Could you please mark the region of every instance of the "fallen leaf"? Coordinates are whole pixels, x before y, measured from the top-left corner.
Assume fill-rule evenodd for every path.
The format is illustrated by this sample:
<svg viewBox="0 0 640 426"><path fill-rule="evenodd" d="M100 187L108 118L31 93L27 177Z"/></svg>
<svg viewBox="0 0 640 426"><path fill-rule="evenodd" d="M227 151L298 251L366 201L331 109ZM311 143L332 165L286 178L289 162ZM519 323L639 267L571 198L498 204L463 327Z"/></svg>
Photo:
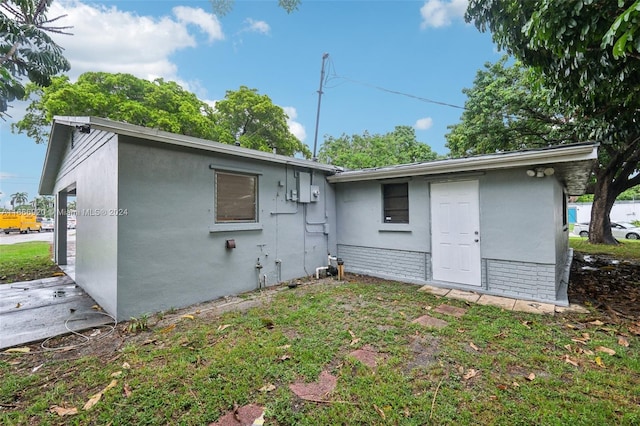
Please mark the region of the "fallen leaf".
<svg viewBox="0 0 640 426"><path fill-rule="evenodd" d="M636 324L634 325L630 325L629 324L628 329L632 334L639 335L640 335L640 324Z"/></svg>
<svg viewBox="0 0 640 426"><path fill-rule="evenodd" d="M585 354L585 355L589 355L590 356L594 355L594 352L588 349L581 349L581 352Z"/></svg>
<svg viewBox="0 0 640 426"><path fill-rule="evenodd" d="M123 388L124 396L128 398L129 397L132 395L132 391L130 385L127 383L125 383Z"/></svg>
<svg viewBox="0 0 640 426"><path fill-rule="evenodd" d="M605 368L605 366L603 362L602 361L601 357L597 356L595 359L595 363L599 366L603 368Z"/></svg>
<svg viewBox="0 0 640 426"><path fill-rule="evenodd" d="M259 389L260 392L270 392L276 389L276 386L270 383L268 383L268 384L264 386Z"/></svg>
<svg viewBox="0 0 640 426"><path fill-rule="evenodd" d="M128 362L125 362L122 364L122 368L127 370L131 368L130 364Z"/></svg>
<svg viewBox="0 0 640 426"><path fill-rule="evenodd" d="M17 303L15 307L16 308L20 308L22 306L21 303Z"/></svg>
<svg viewBox="0 0 640 426"><path fill-rule="evenodd" d="M533 372L531 373L527 376L524 377L529 381L531 381L535 380L536 376Z"/></svg>
<svg viewBox="0 0 640 426"><path fill-rule="evenodd" d="M565 324L565 327L571 329L576 329L577 327L572 324Z"/></svg>
<svg viewBox="0 0 640 426"><path fill-rule="evenodd" d="M629 347L629 343L627 339L623 336L618 336L618 344L621 346L625 347Z"/></svg>
<svg viewBox="0 0 640 426"><path fill-rule="evenodd" d="M571 352L572 350L571 346L572 345L568 344L564 346L564 348Z"/></svg>
<svg viewBox="0 0 640 426"><path fill-rule="evenodd" d="M616 354L615 350L613 350L609 348L601 346L599 346L594 349L598 352L608 353L607 354L612 356Z"/></svg>
<svg viewBox="0 0 640 426"><path fill-rule="evenodd" d="M291 358L291 356L286 354L284 355L282 355L279 359L280 361L284 361Z"/></svg>
<svg viewBox="0 0 640 426"><path fill-rule="evenodd" d="M117 378L121 376L122 375L122 371L115 371L117 372L113 372L110 376L110 377L115 378Z"/></svg>
<svg viewBox="0 0 640 426"><path fill-rule="evenodd" d="M516 382L514 381L512 384L512 385L514 388L518 388L520 385Z"/></svg>
<svg viewBox="0 0 640 426"><path fill-rule="evenodd" d="M64 276L66 274L63 272L55 272L51 275L54 277Z"/></svg>
<svg viewBox="0 0 640 426"><path fill-rule="evenodd" d="M579 366L577 362L569 357L570 356L566 355L565 354L564 359L565 362L577 367Z"/></svg>
<svg viewBox="0 0 640 426"><path fill-rule="evenodd" d="M496 400L497 398L497 396L495 395L491 395L488 397L492 400Z"/></svg>
<svg viewBox="0 0 640 426"><path fill-rule="evenodd" d="M375 403L373 406L376 411L382 418L382 419L386 419L386 416L383 410L379 408Z"/></svg>
<svg viewBox="0 0 640 426"><path fill-rule="evenodd" d="M350 330L349 331L350 336L351 334L352 339L350 343L350 346L353 346L357 344L361 340L360 338L356 338L355 334Z"/></svg>
<svg viewBox="0 0 640 426"><path fill-rule="evenodd" d="M181 318L190 319L190 320L194 320L195 318L194 316L189 314L184 314L186 315L182 315Z"/></svg>
<svg viewBox="0 0 640 426"><path fill-rule="evenodd" d="M523 321L521 324L527 328L530 329L529 324L533 323L530 321Z"/></svg>
<svg viewBox="0 0 640 426"><path fill-rule="evenodd" d="M218 326L217 330L218 332L222 331L231 326L231 324L226 324Z"/></svg>
<svg viewBox="0 0 640 426"><path fill-rule="evenodd" d="M102 309L99 305L95 304L96 305L92 305L91 309L99 311L102 311Z"/></svg>
<svg viewBox="0 0 640 426"><path fill-rule="evenodd" d="M11 348L4 351L6 353L28 353L30 352L30 348L28 347L21 347L17 348Z"/></svg>
<svg viewBox="0 0 640 426"><path fill-rule="evenodd" d="M117 385L117 380L114 379L102 390L91 397L83 407L83 410L88 410L92 408L93 406L99 402L105 392L114 387Z"/></svg>
<svg viewBox="0 0 640 426"><path fill-rule="evenodd" d="M277 348L279 349L281 349L285 350L290 348L292 346L289 344L284 345Z"/></svg>
<svg viewBox="0 0 640 426"><path fill-rule="evenodd" d="M465 330L466 329L461 328L457 329L457 332L460 333L464 333L467 331Z"/></svg>
<svg viewBox="0 0 640 426"><path fill-rule="evenodd" d="M603 325L605 324L601 321L599 320L595 320L588 323L592 325L599 326Z"/></svg>
<svg viewBox="0 0 640 426"><path fill-rule="evenodd" d="M44 364L41 364L37 366L32 369L32 373L34 373L38 371L41 367L43 367Z"/></svg>
<svg viewBox="0 0 640 426"><path fill-rule="evenodd" d="M177 324L171 324L167 326L160 330L160 332L165 334L168 333L174 329L175 329L176 325Z"/></svg>
<svg viewBox="0 0 640 426"><path fill-rule="evenodd" d="M69 416L78 414L78 410L75 406L71 408L61 407L57 405L52 405L49 410L52 413L54 413L62 417L65 416Z"/></svg>
<svg viewBox="0 0 640 426"><path fill-rule="evenodd" d="M497 384L497 388L501 390L507 390L508 388L508 386L503 384L499 384L498 386Z"/></svg>
<svg viewBox="0 0 640 426"><path fill-rule="evenodd" d="M472 342L471 343L470 341L469 346L476 351L477 351L481 350Z"/></svg>
<svg viewBox="0 0 640 426"><path fill-rule="evenodd" d="M469 369L463 376L462 378L465 380L468 380L478 375L479 373L479 371L474 369Z"/></svg>

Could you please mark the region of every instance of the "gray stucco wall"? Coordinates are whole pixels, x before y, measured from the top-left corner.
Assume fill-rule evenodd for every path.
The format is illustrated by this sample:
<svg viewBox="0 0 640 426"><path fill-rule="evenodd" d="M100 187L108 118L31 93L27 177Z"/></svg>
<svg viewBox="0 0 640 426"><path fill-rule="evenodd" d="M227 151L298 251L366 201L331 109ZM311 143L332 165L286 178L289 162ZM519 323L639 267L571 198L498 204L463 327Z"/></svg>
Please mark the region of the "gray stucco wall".
<svg viewBox="0 0 640 426"><path fill-rule="evenodd" d="M119 207L129 213L119 217L118 238L118 317L123 318L209 300L258 288L259 275L269 285L314 273L316 267L326 265L328 251L335 251L335 245L324 232L335 230L335 205L330 200L334 194L321 173L314 175L312 184L320 186L319 202L302 204L287 200L287 196L296 186L296 173L309 171L272 163L244 160L201 151L156 145L121 136L119 150ZM211 167L221 170L254 173L258 174L259 225L218 226L214 222L214 171ZM227 249L224 242L228 239L235 239L237 249ZM260 271L255 267L258 261L263 267Z"/></svg>
<svg viewBox="0 0 640 426"><path fill-rule="evenodd" d="M114 134L93 129L89 135L73 130L73 148L69 140L55 186L55 193L70 187L75 187L77 195L75 280L94 300L108 312L114 314L117 310L117 217L115 213L118 205L117 192L118 149L117 138Z"/></svg>
<svg viewBox="0 0 640 426"><path fill-rule="evenodd" d="M471 178L479 181L481 270L482 287L468 287L485 293L549 301L555 301L560 269L558 262L561 257L564 266L567 250L566 236L562 230L562 205L558 195L563 189L552 176L543 179L528 177L523 168L488 172ZM344 258L347 271L418 283L432 283L429 182L441 182L443 179L414 177L409 185L410 224L392 225L382 223L382 206L381 185L385 181L371 181L336 184L336 196L338 231L337 238L339 255ZM451 287L465 287L454 283L449 283Z"/></svg>

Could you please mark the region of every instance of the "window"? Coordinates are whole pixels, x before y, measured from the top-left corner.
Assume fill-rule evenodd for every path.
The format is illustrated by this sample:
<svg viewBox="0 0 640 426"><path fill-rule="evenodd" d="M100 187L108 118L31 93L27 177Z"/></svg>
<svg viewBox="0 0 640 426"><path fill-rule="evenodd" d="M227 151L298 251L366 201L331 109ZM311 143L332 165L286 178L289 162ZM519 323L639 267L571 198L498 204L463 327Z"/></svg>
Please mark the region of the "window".
<svg viewBox="0 0 640 426"><path fill-rule="evenodd" d="M257 222L257 176L253 175L216 171L215 176L215 223L253 222Z"/></svg>
<svg viewBox="0 0 640 426"><path fill-rule="evenodd" d="M408 183L396 183L392 184L386 184L382 185L383 191L383 211L384 223L409 223L409 210L408 187Z"/></svg>

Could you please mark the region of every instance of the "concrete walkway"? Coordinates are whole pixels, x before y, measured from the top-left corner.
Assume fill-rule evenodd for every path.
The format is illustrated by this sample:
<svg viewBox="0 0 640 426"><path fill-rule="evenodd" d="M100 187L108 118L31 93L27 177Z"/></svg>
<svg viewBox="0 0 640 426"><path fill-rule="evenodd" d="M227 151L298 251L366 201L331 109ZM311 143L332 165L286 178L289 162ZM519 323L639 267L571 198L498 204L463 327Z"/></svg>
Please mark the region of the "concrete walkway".
<svg viewBox="0 0 640 426"><path fill-rule="evenodd" d="M573 312L574 313L589 313L587 309L579 305L571 304L565 307L547 303L523 300L519 299L475 293L476 292L445 288L427 285L420 287L419 291L425 291L437 296L466 301L472 303L494 306L502 308L506 310L542 314L549 314Z"/></svg>
<svg viewBox="0 0 640 426"><path fill-rule="evenodd" d="M76 331L89 329L107 324L113 324L113 320L99 309L95 309L96 302L77 285L70 276L66 276L54 277L31 281L0 285L0 349L6 348L68 333L72 330Z"/></svg>

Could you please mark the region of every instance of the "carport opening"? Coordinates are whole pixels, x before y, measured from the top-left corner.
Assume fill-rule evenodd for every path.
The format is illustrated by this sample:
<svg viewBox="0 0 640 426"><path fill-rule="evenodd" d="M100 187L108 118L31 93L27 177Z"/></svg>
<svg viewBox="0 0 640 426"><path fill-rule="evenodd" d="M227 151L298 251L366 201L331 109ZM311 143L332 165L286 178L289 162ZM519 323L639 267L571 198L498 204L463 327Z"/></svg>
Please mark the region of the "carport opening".
<svg viewBox="0 0 640 426"><path fill-rule="evenodd" d="M54 244L54 260L66 273L74 278L75 256L76 209L76 188L74 184L56 193L55 207Z"/></svg>

